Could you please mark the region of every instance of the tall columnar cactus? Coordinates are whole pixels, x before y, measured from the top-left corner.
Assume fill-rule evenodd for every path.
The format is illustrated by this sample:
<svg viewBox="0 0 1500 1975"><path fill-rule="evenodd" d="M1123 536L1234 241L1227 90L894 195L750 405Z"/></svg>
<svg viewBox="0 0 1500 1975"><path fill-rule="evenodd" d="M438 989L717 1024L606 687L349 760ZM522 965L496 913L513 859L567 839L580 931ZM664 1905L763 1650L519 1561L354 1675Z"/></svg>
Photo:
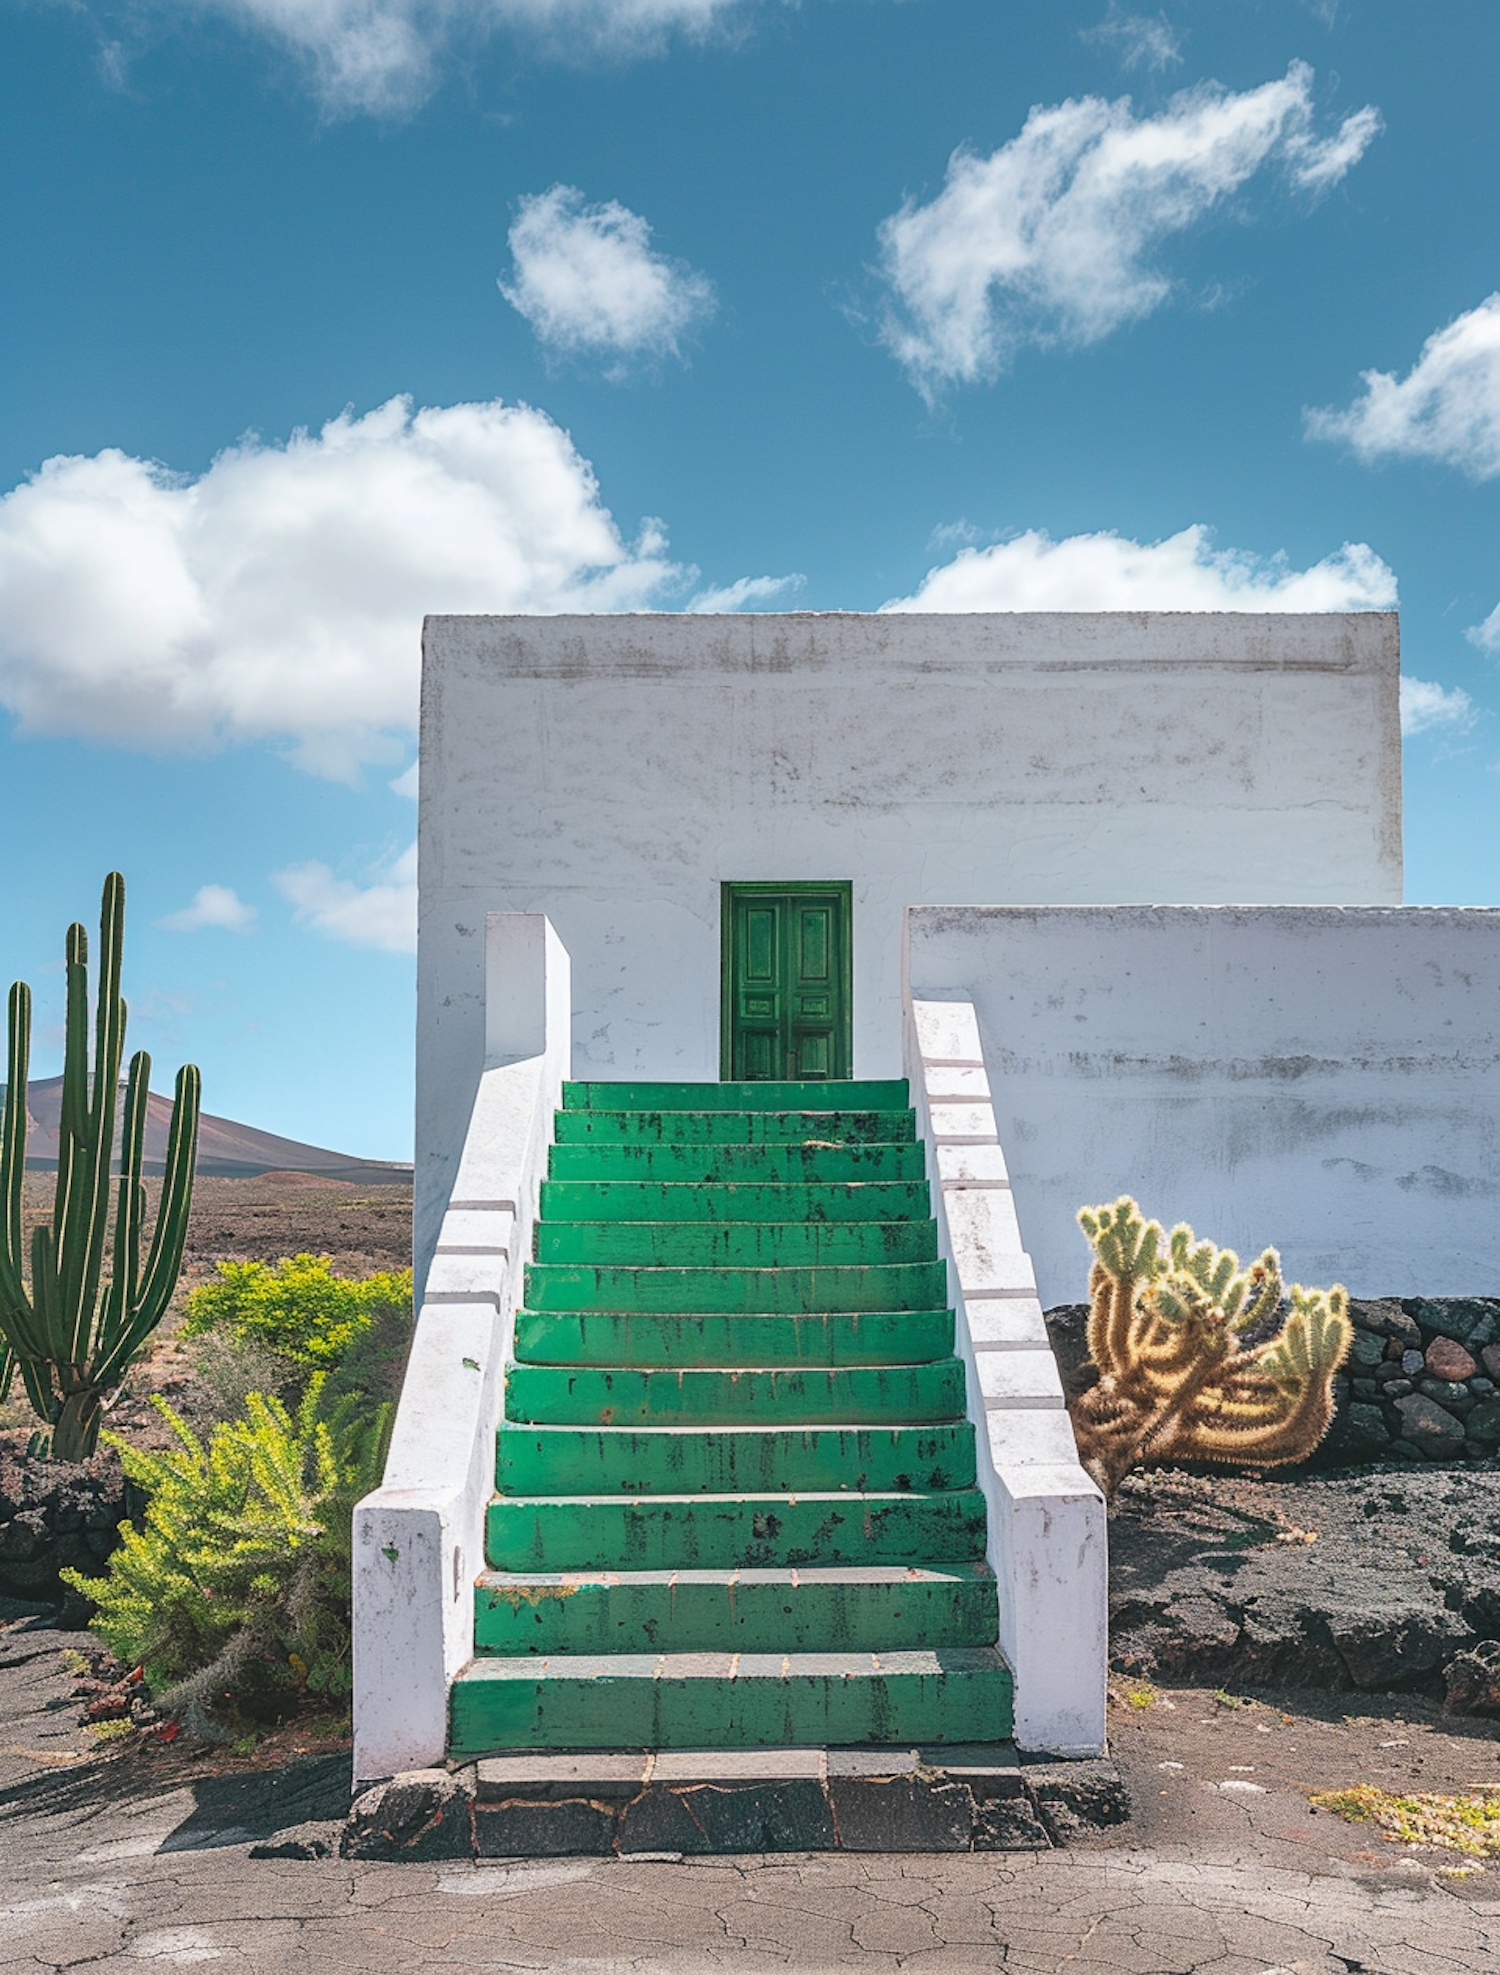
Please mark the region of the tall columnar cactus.
<svg viewBox="0 0 1500 1975"><path fill-rule="evenodd" d="M124 913L124 879L114 872L104 881L92 1078L89 1061L87 935L76 922L67 932L65 1054L53 1222L33 1227L29 1248L29 1284L23 1271L22 1188L26 1149L31 999L27 985L17 981L10 989L8 1071L0 1155L0 1332L38 1415L52 1427L52 1453L56 1459L86 1459L96 1448L103 1406L165 1313L180 1271L192 1193L200 1099L200 1071L190 1064L178 1072L163 1184L146 1261L140 1259L148 1203L142 1175L151 1058L141 1051L130 1060L121 1119L118 1175L112 1173L126 1009L119 993ZM114 1225L107 1280L104 1273L113 1193Z"/></svg>
<svg viewBox="0 0 1500 1975"><path fill-rule="evenodd" d="M1109 1495L1127 1472L1142 1462L1181 1460L1277 1465L1304 1459L1317 1447L1333 1418L1332 1381L1353 1339L1344 1288L1283 1290L1278 1254L1269 1248L1246 1270L1232 1251L1197 1242L1191 1228L1177 1225L1164 1246L1161 1224L1147 1221L1128 1195L1110 1205L1080 1210L1078 1221L1094 1250L1087 1340L1100 1380L1073 1407L1082 1461ZM1291 1305L1275 1334L1250 1344L1245 1340L1273 1320L1288 1300Z"/></svg>

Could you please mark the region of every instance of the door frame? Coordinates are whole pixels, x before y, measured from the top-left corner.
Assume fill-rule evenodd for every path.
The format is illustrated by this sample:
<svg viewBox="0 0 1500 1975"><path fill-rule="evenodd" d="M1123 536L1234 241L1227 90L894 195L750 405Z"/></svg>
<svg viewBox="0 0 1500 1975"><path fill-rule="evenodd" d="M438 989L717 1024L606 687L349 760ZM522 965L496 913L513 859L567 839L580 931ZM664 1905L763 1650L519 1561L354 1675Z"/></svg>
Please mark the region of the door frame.
<svg viewBox="0 0 1500 1975"><path fill-rule="evenodd" d="M840 1081L852 1079L854 1034L852 944L853 880L794 881L720 881L720 1082L731 1081L732 1063L733 997L730 989L733 957L733 903L736 897L754 895L834 895L838 898L841 962L839 992L845 1015L848 1065Z"/></svg>

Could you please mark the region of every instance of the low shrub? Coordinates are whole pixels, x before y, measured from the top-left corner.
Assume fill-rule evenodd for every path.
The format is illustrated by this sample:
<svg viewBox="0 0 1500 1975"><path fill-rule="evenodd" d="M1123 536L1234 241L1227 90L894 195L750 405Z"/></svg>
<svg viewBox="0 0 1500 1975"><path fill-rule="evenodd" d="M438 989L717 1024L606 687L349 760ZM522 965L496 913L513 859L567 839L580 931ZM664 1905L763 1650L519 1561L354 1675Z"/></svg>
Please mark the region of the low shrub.
<svg viewBox="0 0 1500 1975"><path fill-rule="evenodd" d="M251 1392L242 1418L215 1424L206 1444L163 1399L154 1400L177 1443L160 1455L137 1449L111 1434L128 1477L150 1493L141 1525L121 1524L121 1542L102 1577L65 1572L66 1580L98 1606L92 1628L126 1665L141 1665L159 1711L182 1716L201 1730L284 1718L312 1700L342 1702L351 1687L351 1519L353 1506L379 1479L391 1417L390 1405L362 1406L352 1394L331 1400L327 1373L315 1371L295 1412L274 1396Z"/></svg>
<svg viewBox="0 0 1500 1975"><path fill-rule="evenodd" d="M331 1257L302 1253L273 1263L225 1261L217 1265L218 1280L200 1286L187 1296L183 1334L192 1336L220 1330L234 1340L258 1343L293 1365L311 1369L331 1369L346 1360L359 1339L380 1319L393 1313L409 1327L412 1311L413 1283L411 1270L377 1273L359 1280L333 1275Z"/></svg>

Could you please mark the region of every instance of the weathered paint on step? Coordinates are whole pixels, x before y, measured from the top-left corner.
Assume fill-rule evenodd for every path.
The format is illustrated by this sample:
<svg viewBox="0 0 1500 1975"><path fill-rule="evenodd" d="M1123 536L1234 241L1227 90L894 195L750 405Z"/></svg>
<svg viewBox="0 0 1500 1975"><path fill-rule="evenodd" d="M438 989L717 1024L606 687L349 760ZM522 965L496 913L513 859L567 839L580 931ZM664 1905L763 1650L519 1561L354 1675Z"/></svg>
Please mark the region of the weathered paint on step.
<svg viewBox="0 0 1500 1975"><path fill-rule="evenodd" d="M541 1262L658 1267L746 1267L760 1269L824 1265L871 1265L933 1261L937 1258L936 1226L930 1221L872 1222L708 1222L540 1221L535 1228L535 1259Z"/></svg>
<svg viewBox="0 0 1500 1975"><path fill-rule="evenodd" d="M942 1567L650 1572L578 1574L484 1574L475 1589L475 1652L506 1655L567 1653L874 1651L923 1648L938 1640L955 1646L991 1646L998 1635L998 1610L994 1578L983 1563Z"/></svg>
<svg viewBox="0 0 1500 1975"><path fill-rule="evenodd" d="M736 1496L493 1498L487 1510L486 1559L493 1569L527 1571L721 1569L880 1564L931 1565L980 1561L985 1553L985 1508L983 1494L974 1489L928 1494L874 1494L816 1493Z"/></svg>
<svg viewBox="0 0 1500 1975"><path fill-rule="evenodd" d="M450 1757L465 1760L495 1749L760 1747L800 1743L873 1744L994 1741L1011 1731L1010 1672L993 1649L941 1648L935 1651L880 1654L725 1654L475 1659L460 1673L451 1693Z"/></svg>
<svg viewBox="0 0 1500 1975"><path fill-rule="evenodd" d="M816 1147L849 1142L901 1143L915 1141L915 1121L910 1110L875 1111L739 1112L711 1111L593 1111L558 1111L554 1133L559 1144L614 1143L744 1144L810 1144Z"/></svg>
<svg viewBox="0 0 1500 1975"><path fill-rule="evenodd" d="M950 1357L929 1364L860 1367L713 1369L634 1369L622 1366L562 1367L516 1364L507 1367L505 1416L509 1421L611 1425L659 1423L713 1426L762 1423L925 1423L962 1418L965 1408L965 1377L962 1362Z"/></svg>
<svg viewBox="0 0 1500 1975"><path fill-rule="evenodd" d="M529 1263L526 1269L526 1306L531 1309L790 1314L805 1312L926 1310L947 1303L947 1265L935 1261L907 1264L764 1268L588 1266L583 1264Z"/></svg>
<svg viewBox="0 0 1500 1975"><path fill-rule="evenodd" d="M594 1141L579 1144L555 1143L549 1150L549 1175L556 1181L620 1180L719 1185L746 1181L773 1184L922 1181L925 1169L925 1149L920 1143L806 1144L737 1144L613 1143Z"/></svg>
<svg viewBox="0 0 1500 1975"><path fill-rule="evenodd" d="M728 1313L542 1312L526 1309L517 1314L514 1347L517 1360L530 1363L616 1367L854 1366L929 1362L949 1356L953 1350L954 1320L951 1309L871 1314L856 1312L763 1315Z"/></svg>
<svg viewBox="0 0 1500 1975"><path fill-rule="evenodd" d="M563 1087L563 1108L569 1110L809 1111L814 1110L900 1110L909 1107L910 1095L906 1078L882 1081L784 1082L566 1082Z"/></svg>
<svg viewBox="0 0 1500 1975"><path fill-rule="evenodd" d="M496 1488L505 1495L713 1494L848 1490L854 1493L963 1489L975 1481L974 1427L965 1421L919 1426L798 1426L774 1428L553 1426L503 1423L497 1435Z"/></svg>
<svg viewBox="0 0 1500 1975"><path fill-rule="evenodd" d="M925 1182L814 1184L715 1183L546 1180L540 1190L542 1221L616 1222L880 1222L925 1221L931 1216L929 1189Z"/></svg>

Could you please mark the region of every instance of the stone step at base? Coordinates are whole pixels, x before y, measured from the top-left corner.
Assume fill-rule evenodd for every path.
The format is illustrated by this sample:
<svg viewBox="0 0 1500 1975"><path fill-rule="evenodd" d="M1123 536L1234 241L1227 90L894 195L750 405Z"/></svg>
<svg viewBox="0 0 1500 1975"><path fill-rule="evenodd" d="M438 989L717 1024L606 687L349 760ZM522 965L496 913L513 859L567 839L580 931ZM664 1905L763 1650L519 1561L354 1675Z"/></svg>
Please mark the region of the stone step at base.
<svg viewBox="0 0 1500 1975"><path fill-rule="evenodd" d="M965 1408L965 1377L962 1362L951 1356L926 1365L798 1368L757 1367L647 1368L513 1364L507 1367L505 1417L509 1422L621 1426L653 1423L701 1426L897 1424L922 1425L962 1418Z"/></svg>
<svg viewBox="0 0 1500 1975"><path fill-rule="evenodd" d="M714 1367L845 1366L924 1363L951 1356L954 1343L954 1316L951 1308L896 1312L814 1312L787 1316L715 1312L523 1311L517 1312L514 1347L518 1362L607 1367Z"/></svg>
<svg viewBox="0 0 1500 1975"><path fill-rule="evenodd" d="M981 1561L985 1554L986 1509L982 1492L972 1489L938 1493L717 1495L493 1498L487 1510L486 1559L491 1569L528 1571L722 1569L883 1564L920 1566Z"/></svg>
<svg viewBox="0 0 1500 1975"><path fill-rule="evenodd" d="M517 1657L569 1653L886 1651L916 1649L934 1644L981 1647L994 1644L999 1633L996 1582L985 1563L924 1567L877 1566L770 1570L558 1573L484 1572L475 1589L475 1654Z"/></svg>
<svg viewBox="0 0 1500 1975"><path fill-rule="evenodd" d="M581 1750L777 1747L790 1744L900 1744L996 1741L1011 1735L1011 1672L996 1648L945 1648L881 1653L586 1655L475 1658L459 1673L450 1690L449 1754L456 1761L524 1747Z"/></svg>
<svg viewBox="0 0 1500 1975"><path fill-rule="evenodd" d="M340 1850L344 1857L422 1863L456 1859L652 1855L658 1857L833 1851L872 1853L1038 1852L1126 1818L1130 1803L1117 1767L1106 1758L1071 1762L1021 1759L1007 1741L943 1747L722 1749L590 1754L512 1751L452 1770L415 1771L365 1792L354 1804Z"/></svg>
<svg viewBox="0 0 1500 1975"><path fill-rule="evenodd" d="M976 1477L974 1426L965 1420L910 1427L813 1424L781 1427L663 1426L590 1426L502 1423L497 1435L495 1482L498 1493L513 1496L799 1493L803 1491L930 1492L970 1488Z"/></svg>

